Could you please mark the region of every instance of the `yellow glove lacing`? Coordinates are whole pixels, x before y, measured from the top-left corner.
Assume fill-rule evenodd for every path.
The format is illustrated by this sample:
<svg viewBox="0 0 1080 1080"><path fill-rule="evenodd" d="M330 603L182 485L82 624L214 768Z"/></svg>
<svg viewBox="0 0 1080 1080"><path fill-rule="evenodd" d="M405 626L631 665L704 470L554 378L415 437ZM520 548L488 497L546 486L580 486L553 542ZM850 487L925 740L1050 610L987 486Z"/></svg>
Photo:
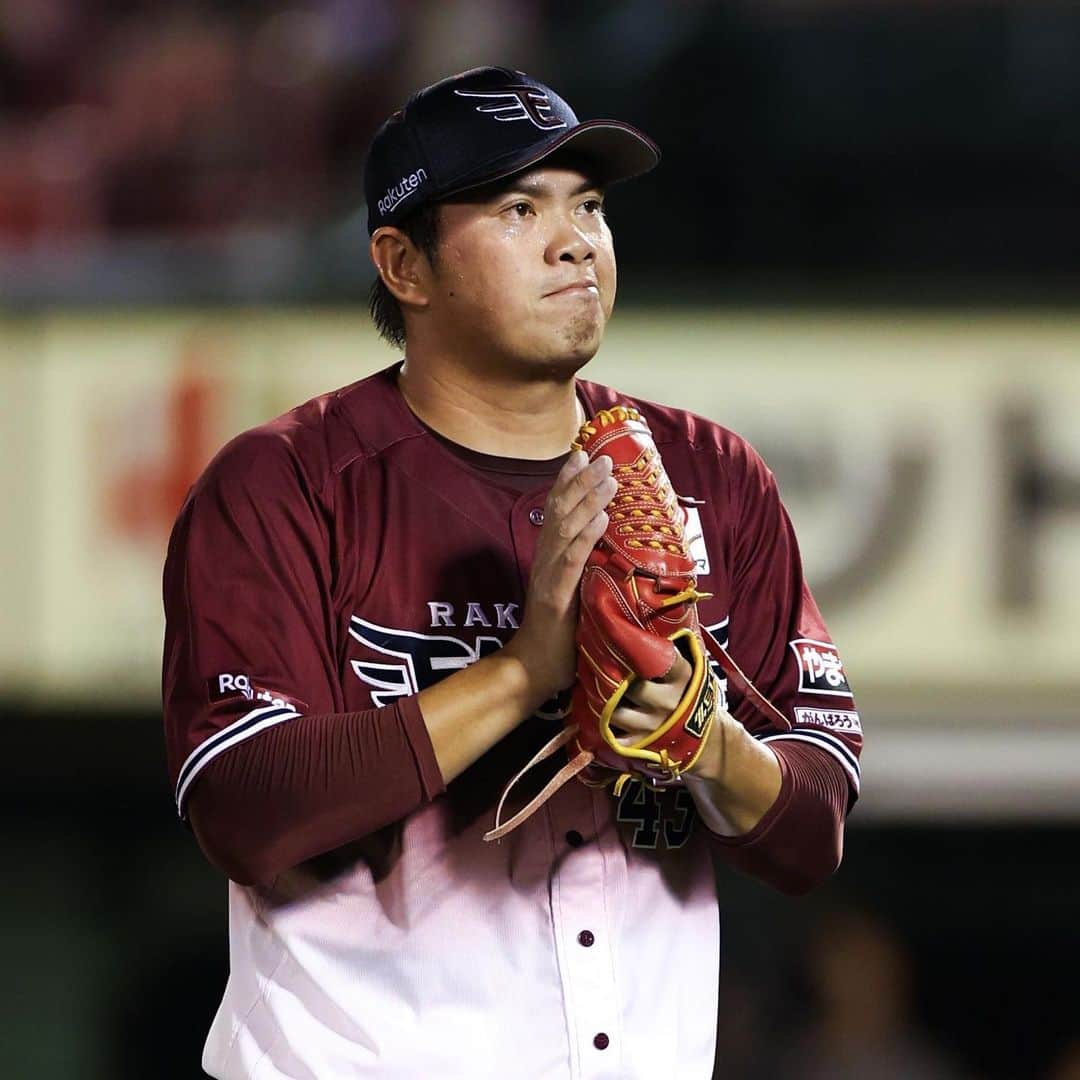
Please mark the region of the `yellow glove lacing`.
<svg viewBox="0 0 1080 1080"><path fill-rule="evenodd" d="M678 503L656 450L650 447L633 463L615 464L613 473L618 485L617 493L609 505L609 514L616 533L627 548L661 550L688 558L685 533ZM628 407L618 406L609 410L603 410L582 426L572 449L587 450L588 446L604 429L616 424L631 421L642 422L638 411Z"/></svg>

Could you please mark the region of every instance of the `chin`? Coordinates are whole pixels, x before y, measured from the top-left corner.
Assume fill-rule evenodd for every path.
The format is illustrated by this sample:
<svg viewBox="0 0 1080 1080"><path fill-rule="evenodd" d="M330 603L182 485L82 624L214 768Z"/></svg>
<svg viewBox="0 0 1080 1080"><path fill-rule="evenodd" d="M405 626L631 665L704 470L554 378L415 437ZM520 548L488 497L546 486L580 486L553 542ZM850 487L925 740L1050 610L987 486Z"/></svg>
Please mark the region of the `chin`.
<svg viewBox="0 0 1080 1080"><path fill-rule="evenodd" d="M515 357L519 370L525 370L538 379L557 377L571 377L594 357L600 348L606 323L601 317L579 317L563 320L555 329L549 326L521 338L507 352Z"/></svg>
<svg viewBox="0 0 1080 1080"><path fill-rule="evenodd" d="M554 350L553 361L571 366L575 370L585 365L595 356L599 349L602 341L603 327L594 327L590 333L583 333L567 336Z"/></svg>
<svg viewBox="0 0 1080 1080"><path fill-rule="evenodd" d="M592 359L598 349L592 348L585 350L569 350L541 355L534 354L521 358L521 367L537 380L549 380L553 378L567 379L571 378Z"/></svg>
<svg viewBox="0 0 1080 1080"><path fill-rule="evenodd" d="M568 363L581 367L595 356L601 344L605 327L605 321L589 318L574 320L564 326L558 343L555 347L555 352Z"/></svg>

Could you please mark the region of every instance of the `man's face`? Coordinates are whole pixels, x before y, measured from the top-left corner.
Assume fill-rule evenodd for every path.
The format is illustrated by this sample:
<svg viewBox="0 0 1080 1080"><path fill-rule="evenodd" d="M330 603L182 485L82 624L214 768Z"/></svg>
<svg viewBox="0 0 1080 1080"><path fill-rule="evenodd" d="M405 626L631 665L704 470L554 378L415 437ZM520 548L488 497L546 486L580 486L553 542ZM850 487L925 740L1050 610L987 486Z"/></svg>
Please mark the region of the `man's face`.
<svg viewBox="0 0 1080 1080"><path fill-rule="evenodd" d="M603 192L587 174L570 167L540 165L494 187L442 204L440 211L438 256L434 267L429 318L444 347L451 348L485 366L513 364L514 370L542 377L576 371L596 353L612 310L616 291L616 268L612 237L603 213Z"/></svg>

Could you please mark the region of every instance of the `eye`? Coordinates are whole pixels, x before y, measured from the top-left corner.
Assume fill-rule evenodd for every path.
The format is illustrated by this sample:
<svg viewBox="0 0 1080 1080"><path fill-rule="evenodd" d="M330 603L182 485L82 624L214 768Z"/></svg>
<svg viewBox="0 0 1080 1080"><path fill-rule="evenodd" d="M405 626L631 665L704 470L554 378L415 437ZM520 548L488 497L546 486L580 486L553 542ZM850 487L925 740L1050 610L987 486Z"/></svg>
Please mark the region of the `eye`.
<svg viewBox="0 0 1080 1080"><path fill-rule="evenodd" d="M506 208L508 212L517 217L525 217L532 213L532 206L528 202L522 201L518 201Z"/></svg>
<svg viewBox="0 0 1080 1080"><path fill-rule="evenodd" d="M582 208L586 213L603 216L604 212L604 204L602 199L598 198L590 198L583 201Z"/></svg>

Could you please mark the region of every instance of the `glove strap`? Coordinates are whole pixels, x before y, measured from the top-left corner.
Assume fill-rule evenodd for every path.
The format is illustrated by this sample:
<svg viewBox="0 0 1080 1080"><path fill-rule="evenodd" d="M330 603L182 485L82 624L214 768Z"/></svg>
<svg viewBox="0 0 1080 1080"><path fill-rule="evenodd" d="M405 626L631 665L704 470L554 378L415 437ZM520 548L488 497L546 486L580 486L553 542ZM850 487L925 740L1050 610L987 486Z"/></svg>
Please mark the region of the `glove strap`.
<svg viewBox="0 0 1080 1080"><path fill-rule="evenodd" d="M702 627L701 632L707 648L727 677L750 703L772 723L776 723L785 731L791 730L792 724L782 712L758 690L733 659L730 654L709 631Z"/></svg>
<svg viewBox="0 0 1080 1080"><path fill-rule="evenodd" d="M671 636L671 642L686 642L693 671L690 681L682 698L665 722L636 742L627 744L619 741L611 730L611 718L635 677L631 672L608 699L598 719L598 726L601 736L612 750L621 757L633 759L641 763L638 768L645 768L652 777L672 782L696 762L708 738L717 705L716 680L710 669L699 640L690 629L681 629Z"/></svg>
<svg viewBox="0 0 1080 1080"><path fill-rule="evenodd" d="M499 823L503 808L510 791L527 772L537 764L551 756L573 739L578 734L578 727L574 725L566 728L544 745L510 781L504 790L496 810L495 827L484 835L483 839L488 842L500 839L516 828L535 812L562 786L592 763L594 755L591 751L583 750L559 770L536 796L524 807L505 822Z"/></svg>

